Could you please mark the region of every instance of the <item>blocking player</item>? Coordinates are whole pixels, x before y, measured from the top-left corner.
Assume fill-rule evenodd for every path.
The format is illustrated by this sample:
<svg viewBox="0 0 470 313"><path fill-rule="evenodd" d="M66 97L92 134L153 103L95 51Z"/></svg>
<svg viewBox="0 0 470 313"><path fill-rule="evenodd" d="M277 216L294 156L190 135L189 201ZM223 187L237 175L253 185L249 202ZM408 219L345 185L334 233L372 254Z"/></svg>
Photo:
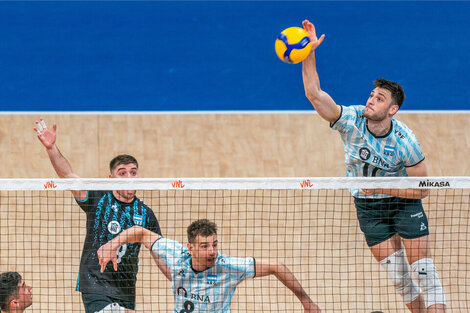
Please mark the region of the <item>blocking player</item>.
<svg viewBox="0 0 470 313"><path fill-rule="evenodd" d="M305 30L309 33L312 44L311 54L303 61L302 71L305 93L319 115L329 123L331 127L339 132L344 144L347 176L427 176L425 160L418 142L412 131L404 124L393 117L403 103L405 95L401 86L394 82L383 79L374 80L375 88L371 91L365 105L344 106L338 105L321 87L316 67L315 50L324 40L325 35L317 38L314 25L306 20L302 23ZM433 261L430 255L428 240L428 221L420 200L428 195L428 190L408 189L364 189L351 191L354 198L358 219L368 245L375 258L388 273L398 293L403 296L404 301L411 312L445 312L445 295ZM418 285L413 281L408 264L417 277Z"/></svg>
<svg viewBox="0 0 470 313"><path fill-rule="evenodd" d="M98 265L97 250L100 246L112 239L123 230L136 225L141 226L161 235L159 224L152 210L143 201L136 197L136 190L97 191L77 190L72 192L77 203L86 214L86 235L81 258L77 288L82 294L82 299L86 313L104 312L105 308L118 304L122 311L131 312L135 309L136 285L138 265L139 243L120 246L118 253L118 259L120 263L119 271L101 273ZM50 131L42 119L36 123L35 129L38 138L45 147L51 162L59 178L77 178L80 176L74 173L68 161L61 153L56 145L56 123ZM137 178L139 174L138 163L136 159L129 155L119 155L111 160L109 178ZM161 260L155 259L160 268L167 278L169 277L168 269Z"/></svg>
<svg viewBox="0 0 470 313"><path fill-rule="evenodd" d="M5 272L0 274L0 306L1 312L8 313L18 312L16 313L24 312L26 308L30 307L32 304L32 295L31 291L32 287L27 285L19 273L15 272Z"/></svg>
<svg viewBox="0 0 470 313"><path fill-rule="evenodd" d="M102 272L106 273L118 270L116 250L122 245L137 242L142 243L157 256L163 260L170 269L175 303L173 312L229 312L233 295L238 284L247 278L261 277L269 275L273 275L295 294L302 304L305 312L321 312L320 308L311 300L295 277L285 265L271 259L237 258L218 253L217 227L215 223L205 219L193 221L187 229L188 243L186 248L178 242L164 238L157 234L141 227L135 227L125 230L118 236L101 247L98 251L99 260Z"/></svg>

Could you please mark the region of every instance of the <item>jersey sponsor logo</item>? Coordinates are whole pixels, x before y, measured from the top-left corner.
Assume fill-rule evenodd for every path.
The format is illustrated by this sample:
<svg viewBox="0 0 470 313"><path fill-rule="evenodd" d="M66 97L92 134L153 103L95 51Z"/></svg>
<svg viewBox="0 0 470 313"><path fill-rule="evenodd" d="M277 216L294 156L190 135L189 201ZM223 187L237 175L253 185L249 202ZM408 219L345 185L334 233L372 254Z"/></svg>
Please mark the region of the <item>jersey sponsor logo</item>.
<svg viewBox="0 0 470 313"><path fill-rule="evenodd" d="M365 160L369 159L369 158L371 154L370 150L367 148L361 148L359 151L359 155L362 160Z"/></svg>
<svg viewBox="0 0 470 313"><path fill-rule="evenodd" d="M108 225L108 231L112 234L117 234L121 231L121 227L119 223L116 221L111 221Z"/></svg>
<svg viewBox="0 0 470 313"><path fill-rule="evenodd" d="M374 164L377 164L378 166L386 169L390 168L389 164L387 163L383 160L377 156L374 156L372 160L373 165Z"/></svg>
<svg viewBox="0 0 470 313"><path fill-rule="evenodd" d="M202 295L196 294L191 293L191 299L194 300L195 300L207 303L211 303L209 296Z"/></svg>
<svg viewBox="0 0 470 313"><path fill-rule="evenodd" d="M397 135L400 139L404 139L405 137L399 130L395 129L394 131L395 135Z"/></svg>
<svg viewBox="0 0 470 313"><path fill-rule="evenodd" d="M180 269L177 274L179 276L185 277L185 270L184 269Z"/></svg>
<svg viewBox="0 0 470 313"><path fill-rule="evenodd" d="M176 291L176 293L178 296L182 296L186 298L188 298L189 296L190 299L199 301L207 303L211 303L210 297L205 295L201 295L193 293L191 293L188 297L188 293L187 290L183 287L178 287Z"/></svg>
<svg viewBox="0 0 470 313"><path fill-rule="evenodd" d="M392 156L394 154L395 148L396 147L388 146L386 145L384 148L384 154L390 156Z"/></svg>
<svg viewBox="0 0 470 313"><path fill-rule="evenodd" d="M134 214L133 218L134 224L140 226L142 225L143 219L142 215Z"/></svg>
<svg viewBox="0 0 470 313"><path fill-rule="evenodd" d="M427 180L423 181L420 181L419 183L419 187L450 187L450 185L449 181L434 181Z"/></svg>

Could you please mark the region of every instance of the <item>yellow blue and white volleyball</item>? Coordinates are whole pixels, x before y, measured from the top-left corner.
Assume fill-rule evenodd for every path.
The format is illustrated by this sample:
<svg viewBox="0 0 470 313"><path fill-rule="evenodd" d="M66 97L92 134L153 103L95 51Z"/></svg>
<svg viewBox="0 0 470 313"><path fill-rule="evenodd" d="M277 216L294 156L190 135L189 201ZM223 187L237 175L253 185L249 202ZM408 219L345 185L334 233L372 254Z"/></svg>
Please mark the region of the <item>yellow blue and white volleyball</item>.
<svg viewBox="0 0 470 313"><path fill-rule="evenodd" d="M303 28L297 27L289 27L281 32L276 40L275 45L275 50L278 57L283 61L287 63L294 64L301 62L308 56L311 50L312 45L310 40L309 35Z"/></svg>

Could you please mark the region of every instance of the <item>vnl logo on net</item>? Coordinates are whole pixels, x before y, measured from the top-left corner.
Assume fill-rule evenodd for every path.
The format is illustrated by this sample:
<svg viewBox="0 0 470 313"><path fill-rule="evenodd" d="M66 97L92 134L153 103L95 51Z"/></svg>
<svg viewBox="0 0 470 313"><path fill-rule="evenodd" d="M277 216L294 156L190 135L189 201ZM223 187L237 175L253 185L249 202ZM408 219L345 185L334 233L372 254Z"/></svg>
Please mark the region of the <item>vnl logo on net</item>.
<svg viewBox="0 0 470 313"><path fill-rule="evenodd" d="M309 179L305 180L304 179L301 183L300 181L300 187L303 188L309 188L313 187L313 185Z"/></svg>
<svg viewBox="0 0 470 313"><path fill-rule="evenodd" d="M57 186L53 180L51 180L47 182L44 185L44 189L53 189L57 188Z"/></svg>
<svg viewBox="0 0 470 313"><path fill-rule="evenodd" d="M185 187L185 186L181 180L176 180L178 181L174 181L171 185L172 188L176 188L181 189Z"/></svg>

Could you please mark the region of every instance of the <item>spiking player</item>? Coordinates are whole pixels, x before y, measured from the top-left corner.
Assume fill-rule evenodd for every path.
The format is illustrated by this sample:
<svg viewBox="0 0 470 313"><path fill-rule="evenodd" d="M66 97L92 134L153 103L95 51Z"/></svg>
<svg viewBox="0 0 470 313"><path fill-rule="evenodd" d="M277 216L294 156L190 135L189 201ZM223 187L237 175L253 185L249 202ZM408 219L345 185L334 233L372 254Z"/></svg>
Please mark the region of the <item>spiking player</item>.
<svg viewBox="0 0 470 313"><path fill-rule="evenodd" d="M141 227L134 227L126 230L98 250L98 254L102 272L106 273L118 269L116 251L121 245L131 243L140 242L166 263L170 270L175 303L173 312L178 313L201 312L220 312L229 313L233 295L238 284L247 278L261 277L269 275L273 275L295 294L302 304L305 312L320 313L320 308L311 300L295 277L285 265L271 259L239 258L229 256L218 253L217 224L205 219L193 221L187 229L188 243L187 248L175 241L164 238L159 235ZM112 264L107 265L111 260Z"/></svg>
<svg viewBox="0 0 470 313"><path fill-rule="evenodd" d="M320 87L320 82L316 67L315 50L324 40L324 34L318 39L313 24L306 20L302 23L305 30L309 33L312 44L311 54L303 61L302 71L305 93L319 115L329 123L332 128L339 131L344 144L347 176L428 176L423 154L415 136L407 126L393 118L403 102L405 97L402 87L394 82L383 79L374 80L375 87L371 92L365 106L340 106L325 92ZM428 239L429 232L427 218L422 206L421 199L427 196L428 190L406 189L377 189L359 190L350 190L353 195L361 230L372 253L388 273L398 293L403 296L404 301L411 312L445 312L445 295L429 250ZM418 280L419 286L413 281L409 268L409 263Z"/></svg>
<svg viewBox="0 0 470 313"><path fill-rule="evenodd" d="M86 214L86 235L81 260L77 288L82 294L82 299L86 313L105 312L111 307L120 312L133 312L135 305L138 256L141 244L131 244L120 247L119 252L120 271L101 273L98 263L97 250L100 246L112 239L124 229L139 225L161 234L158 222L153 212L144 202L137 198L135 190L93 191L80 190L72 192L78 204ZM35 130L40 141L45 147L53 167L60 178L76 178L80 177L74 173L68 161L61 153L56 145L56 125L54 124L52 130L48 129L44 121L40 119L36 124ZM129 155L118 155L110 161L110 178L137 178L139 174L137 159ZM155 259L160 268L167 278L169 278L168 269L161 260Z"/></svg>

